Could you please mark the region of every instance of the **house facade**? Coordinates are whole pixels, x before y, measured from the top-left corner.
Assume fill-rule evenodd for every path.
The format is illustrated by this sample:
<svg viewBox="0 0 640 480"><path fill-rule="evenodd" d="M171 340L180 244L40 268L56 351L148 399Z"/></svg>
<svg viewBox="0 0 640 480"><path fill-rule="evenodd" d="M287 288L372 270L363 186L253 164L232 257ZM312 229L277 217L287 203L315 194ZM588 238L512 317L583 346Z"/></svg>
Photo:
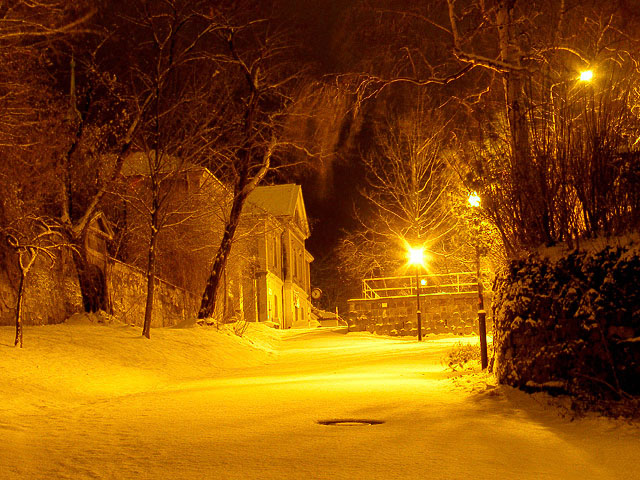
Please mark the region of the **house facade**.
<svg viewBox="0 0 640 480"><path fill-rule="evenodd" d="M301 187L293 184L256 187L246 200L239 225L221 282L215 315L216 321L225 323L240 320L269 323L278 328L306 327L318 324L311 316L310 287L310 263L314 260L305 247L305 242L310 233ZM173 225L162 230L158 240L156 274L159 278L196 295L201 295L224 229L224 224L232 199L230 191L208 170L190 165L172 164L163 179L163 188L167 195L162 212L167 223ZM128 235L120 260L143 270L146 268L149 228L149 218L138 214L148 203L146 157L138 155L123 174L128 188L134 191L129 194Z"/></svg>
<svg viewBox="0 0 640 480"><path fill-rule="evenodd" d="M243 219L246 241L250 245L251 257L247 259L249 267L243 276L243 307L245 319L249 321L270 322L281 328L307 327L317 325L311 314L310 287L310 264L314 259L305 247L305 242L310 233L301 187L294 184L257 187L248 197L244 208Z"/></svg>

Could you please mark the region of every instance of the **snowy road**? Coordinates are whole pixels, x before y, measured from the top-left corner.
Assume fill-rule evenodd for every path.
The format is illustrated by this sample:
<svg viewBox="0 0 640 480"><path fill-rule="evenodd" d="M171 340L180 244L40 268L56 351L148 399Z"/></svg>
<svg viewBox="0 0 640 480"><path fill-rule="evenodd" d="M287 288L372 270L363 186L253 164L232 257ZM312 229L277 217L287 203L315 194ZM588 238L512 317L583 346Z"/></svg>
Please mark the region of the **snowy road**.
<svg viewBox="0 0 640 480"><path fill-rule="evenodd" d="M272 356L260 365L238 369L229 374L180 382L151 391L84 401L71 400L19 416L16 410L0 417L0 479L53 479L397 479L640 479L640 440L638 427L599 418L564 420L543 401L506 388L487 386L482 375L472 374L455 378L442 365L442 357L459 339L429 340L423 343L319 330L284 333ZM324 426L316 422L341 418L379 419L385 423L371 426Z"/></svg>

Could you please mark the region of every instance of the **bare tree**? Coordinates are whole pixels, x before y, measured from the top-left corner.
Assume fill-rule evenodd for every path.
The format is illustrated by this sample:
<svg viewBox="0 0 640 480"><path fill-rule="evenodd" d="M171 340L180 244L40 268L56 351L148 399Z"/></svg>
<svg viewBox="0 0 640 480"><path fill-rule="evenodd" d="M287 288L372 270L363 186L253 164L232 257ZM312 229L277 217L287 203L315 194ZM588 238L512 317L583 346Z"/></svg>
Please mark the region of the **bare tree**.
<svg viewBox="0 0 640 480"><path fill-rule="evenodd" d="M46 208L52 201L54 187L60 172L55 159L62 142L66 109L51 82L49 66L66 42L83 30L94 12L83 2L78 2L71 8L66 1L52 0L34 2L17 0L0 4L0 183L2 191L2 200L0 204L0 227L5 241L3 245L13 251L19 275L17 285L15 315L16 327L16 345L24 343L22 324L24 313L23 299L28 275L40 257L52 260L62 248L69 246L63 237L60 226Z"/></svg>
<svg viewBox="0 0 640 480"><path fill-rule="evenodd" d="M217 135L214 131L221 118L215 103L216 83L214 31L218 27L203 13L209 11L207 2L188 2L177 0L155 4L142 1L123 2L100 9L90 23L91 30L71 45L69 111L65 138L67 142L59 155L60 178L55 210L68 240L78 246L74 258L86 310L104 304L104 300L93 299L91 270L84 247L87 230L109 192L114 191L133 152L145 156L151 196L147 211L151 220L147 262L149 295L144 332L147 337L152 305L157 235L166 221L162 214L164 200L169 197L172 175L184 173L184 165L196 164L209 154Z"/></svg>
<svg viewBox="0 0 640 480"><path fill-rule="evenodd" d="M146 273L147 289L143 335L149 338L157 277L191 291L197 291L203 286L206 275L206 260L215 250L214 243L220 236L228 201L228 191L206 169L164 153L156 161L156 150L151 150L132 155L125 170L126 180L115 196L125 202L127 211L127 230L121 233L127 236L121 255L126 262L141 267Z"/></svg>
<svg viewBox="0 0 640 480"><path fill-rule="evenodd" d="M471 162L471 181L484 197L484 206L502 233L505 246L513 253L519 250L562 241L573 244L578 237L620 233L637 225L637 198L629 186L637 174L632 166L637 155L634 143L639 133L637 116L632 113L636 101L638 72L632 51L637 45L618 31L621 11L613 9L605 18L591 11L579 9L585 16L583 22L565 15L556 23L557 31L539 39L542 62L537 69L527 74L527 82L521 93L527 106L524 128L528 146L519 157L515 157L508 119L499 112L487 117L480 134L466 146L460 157L476 157ZM579 69L592 68L593 80L587 81L579 79ZM570 37L561 27L566 21L571 24ZM566 52L568 39L574 44L570 52Z"/></svg>
<svg viewBox="0 0 640 480"><path fill-rule="evenodd" d="M229 97L235 99L233 106L227 113L230 118L225 135L225 141L215 157L218 167L212 170L231 186L232 198L230 212L225 225L220 245L212 264L211 271L203 293L198 318L208 318L214 314L218 292L247 196L274 170L287 165L286 152L301 146L284 136L285 122L289 113L293 112L296 96L305 90L300 88L303 77L300 64L293 61L293 47L281 27L268 15L257 17L255 11L249 14L241 7L234 7L216 12L216 21L220 26L218 33L225 47L215 57L220 64L228 84Z"/></svg>
<svg viewBox="0 0 640 480"><path fill-rule="evenodd" d="M377 148L363 160L366 172L367 184L361 193L364 199L364 211L358 214L361 227L343 239L341 256L346 265L357 268L359 274L370 275L389 273L397 268L400 259L405 259L407 246L424 247L432 256L443 255L442 245L448 243L457 225L457 220L452 211L452 200L457 192L456 176L447 164L444 155L447 139L447 121L434 109L430 108L424 97L419 98L416 105L406 112L388 116L386 124L376 126L374 138Z"/></svg>
<svg viewBox="0 0 640 480"><path fill-rule="evenodd" d="M58 157L58 166L60 173L54 210L58 215L64 233L68 241L76 246L73 258L77 272L85 310L90 311L96 308L104 308L105 298L94 298L96 293L93 285L95 281L84 246L89 225L95 217L106 194L113 189L120 176L123 166L133 144L134 138L154 96L150 93L141 98L130 95L123 101L124 92L121 85L114 85L108 71L99 71L91 58L85 63L81 55L78 60L93 74L86 82L81 100L76 95L75 58L71 58L70 116L65 133L66 144L62 147ZM108 87L111 91L98 98L94 97L93 90ZM103 110L116 110L113 116L103 117Z"/></svg>
<svg viewBox="0 0 640 480"><path fill-rule="evenodd" d="M146 264L147 290L143 335L149 339L156 281L156 269L161 231L186 221L198 214L191 198L201 189L199 184L189 190L189 178L199 165L205 163L220 134L220 114L215 56L219 41L216 32L219 27L207 14L204 3L173 0L160 5L153 5L147 2L134 2L134 7L129 15L122 15L122 26L138 32L134 41L130 46L137 61L131 65L132 74L129 88L138 99L148 99L148 108L141 117L140 125L133 138L133 148L139 152L127 158L134 172L144 177L143 189L129 191L138 200L132 204L147 217L149 227Z"/></svg>
<svg viewBox="0 0 640 480"><path fill-rule="evenodd" d="M632 207L637 200L619 197L609 204L605 198L615 191L614 185L629 185L628 173L629 156L633 156L631 144L638 135L638 124L634 115L630 115L637 70L634 58L640 44L633 37L633 25L639 16L629 15L625 2L612 2L603 9L601 4L588 2L572 5L566 1L553 3L506 1L493 4L475 4L468 10L457 9L455 0L447 0L455 55L458 60L496 72L502 78L505 103L502 112L498 111L483 125L482 142L473 141L482 161L475 164L474 175L486 199L485 203L503 234L504 243L513 252L559 241L571 241L574 236L616 233L609 218L618 217L617 224L621 223L616 205L625 204L626 224L630 225L637 216ZM493 36L499 55L491 57L480 50L489 38L474 27L480 22L487 22L494 30ZM580 71L593 71L593 82L580 80Z"/></svg>
<svg viewBox="0 0 640 480"><path fill-rule="evenodd" d="M25 293L27 275L38 258L44 257L51 262L55 261L56 255L62 248L71 247L64 240L63 236L53 223L43 217L34 217L30 215L23 219L17 219L12 223L19 228L5 228L5 238L8 245L15 251L19 270L19 278L16 297L15 318L16 332L14 345L23 347L23 304Z"/></svg>

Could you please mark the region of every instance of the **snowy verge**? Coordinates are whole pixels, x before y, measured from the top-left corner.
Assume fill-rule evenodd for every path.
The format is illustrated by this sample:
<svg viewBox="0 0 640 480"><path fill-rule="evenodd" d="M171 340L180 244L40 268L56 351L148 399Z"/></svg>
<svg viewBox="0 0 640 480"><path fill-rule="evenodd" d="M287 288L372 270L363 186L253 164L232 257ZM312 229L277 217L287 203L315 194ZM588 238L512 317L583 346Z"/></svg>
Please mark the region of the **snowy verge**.
<svg viewBox="0 0 640 480"><path fill-rule="evenodd" d="M126 395L167 388L178 383L227 375L242 369L272 362L276 352L275 347L283 333L263 326L250 324L242 337L235 335L232 326L225 326L219 329L206 327L152 329L150 341L142 336L140 328L114 322L103 316L83 314L76 314L63 324L40 326L25 326L23 349L13 347L15 328L0 326L0 402L7 407L13 405L21 408L50 406L54 402L90 401L101 398Z"/></svg>

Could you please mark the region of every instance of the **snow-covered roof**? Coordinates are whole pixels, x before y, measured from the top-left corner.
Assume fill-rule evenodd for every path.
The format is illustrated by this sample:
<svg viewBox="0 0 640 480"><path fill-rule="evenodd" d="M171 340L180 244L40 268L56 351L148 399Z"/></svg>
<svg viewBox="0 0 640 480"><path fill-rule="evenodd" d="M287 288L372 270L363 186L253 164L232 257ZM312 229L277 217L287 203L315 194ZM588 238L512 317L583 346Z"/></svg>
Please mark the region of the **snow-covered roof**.
<svg viewBox="0 0 640 480"><path fill-rule="evenodd" d="M292 184L281 184L283 185L262 186L255 188L248 197L244 209L245 213L252 214L258 214L267 213L276 217L288 217L292 218L306 235L310 234L302 194L302 190L300 185Z"/></svg>
<svg viewBox="0 0 640 480"><path fill-rule="evenodd" d="M108 221L102 212L98 212L91 220L89 224L89 229L93 232L98 234L98 235L111 240L114 238L114 233Z"/></svg>
<svg viewBox="0 0 640 480"><path fill-rule="evenodd" d="M298 197L301 192L301 186L294 184L285 184L281 185L263 186L255 188L247 198L247 204L246 208L250 210L265 211L276 216L293 216Z"/></svg>

